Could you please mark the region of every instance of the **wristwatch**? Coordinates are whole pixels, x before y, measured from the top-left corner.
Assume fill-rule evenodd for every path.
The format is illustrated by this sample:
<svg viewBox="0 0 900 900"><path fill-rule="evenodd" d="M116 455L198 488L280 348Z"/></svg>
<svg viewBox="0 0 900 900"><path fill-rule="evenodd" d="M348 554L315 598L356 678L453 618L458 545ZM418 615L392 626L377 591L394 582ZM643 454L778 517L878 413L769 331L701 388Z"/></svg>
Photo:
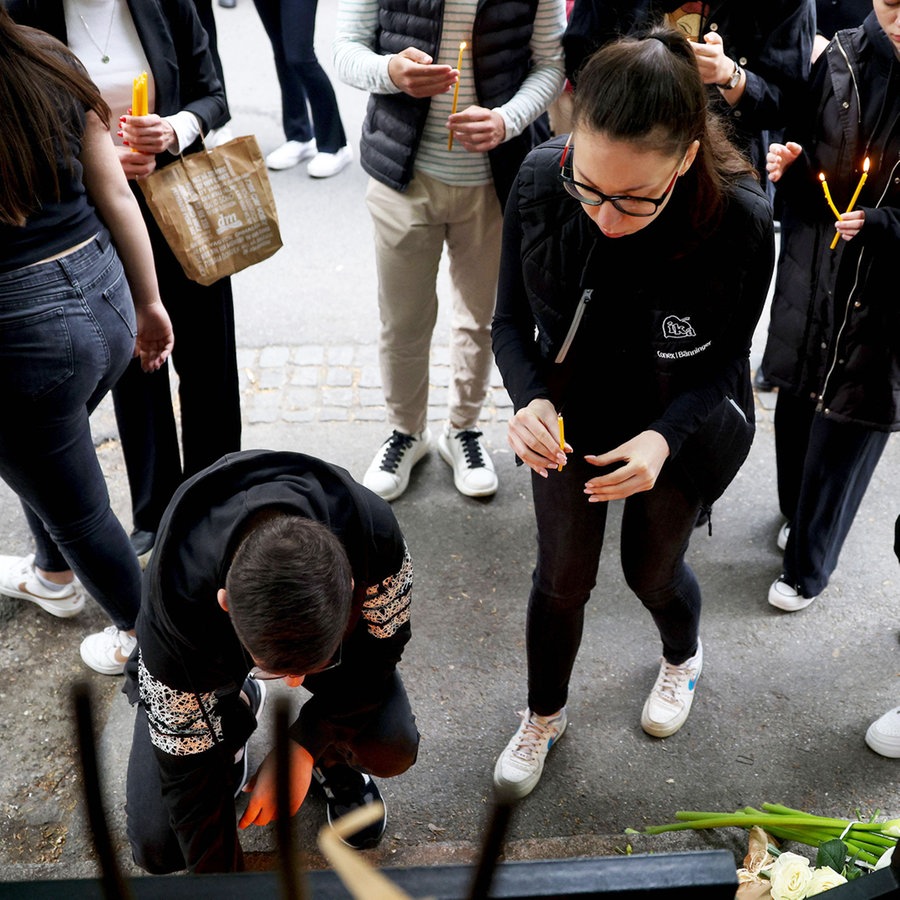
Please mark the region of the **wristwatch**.
<svg viewBox="0 0 900 900"><path fill-rule="evenodd" d="M734 62L734 70L730 79L724 83L716 83L715 86L723 90L732 90L739 84L741 77L742 69L737 62Z"/></svg>

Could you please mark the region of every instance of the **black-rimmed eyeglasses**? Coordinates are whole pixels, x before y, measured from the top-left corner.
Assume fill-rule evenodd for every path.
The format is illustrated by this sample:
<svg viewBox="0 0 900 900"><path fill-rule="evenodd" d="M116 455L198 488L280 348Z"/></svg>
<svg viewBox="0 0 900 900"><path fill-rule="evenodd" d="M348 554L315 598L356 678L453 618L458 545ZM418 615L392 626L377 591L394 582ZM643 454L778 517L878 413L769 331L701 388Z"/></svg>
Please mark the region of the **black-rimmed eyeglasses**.
<svg viewBox="0 0 900 900"><path fill-rule="evenodd" d="M563 150L560 165L560 178L567 193L583 204L598 207L607 201L622 214L635 217L649 217L655 214L671 192L679 175L683 160L679 164L665 192L658 198L651 198L628 195L608 195L594 187L579 182L574 179L573 161L574 149L572 143L567 143Z"/></svg>
<svg viewBox="0 0 900 900"><path fill-rule="evenodd" d="M271 680L279 680L285 678L292 678L296 679L302 677L320 674L338 667L341 663L342 659L342 642L341 642L332 658L323 666L312 672L300 674L277 674L269 672L258 666L254 666L248 674L248 677L258 681Z"/></svg>

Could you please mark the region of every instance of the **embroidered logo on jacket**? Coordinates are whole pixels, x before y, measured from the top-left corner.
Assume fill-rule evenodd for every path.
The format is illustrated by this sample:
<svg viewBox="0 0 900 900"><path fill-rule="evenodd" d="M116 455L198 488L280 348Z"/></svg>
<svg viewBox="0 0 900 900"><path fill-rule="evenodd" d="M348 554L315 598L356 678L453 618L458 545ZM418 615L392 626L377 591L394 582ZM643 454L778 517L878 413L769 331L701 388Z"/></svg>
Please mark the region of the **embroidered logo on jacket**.
<svg viewBox="0 0 900 900"><path fill-rule="evenodd" d="M697 337L696 331L690 323L690 317L680 318L674 315L670 315L664 319L662 327L663 335L664 339L675 339L692 338Z"/></svg>

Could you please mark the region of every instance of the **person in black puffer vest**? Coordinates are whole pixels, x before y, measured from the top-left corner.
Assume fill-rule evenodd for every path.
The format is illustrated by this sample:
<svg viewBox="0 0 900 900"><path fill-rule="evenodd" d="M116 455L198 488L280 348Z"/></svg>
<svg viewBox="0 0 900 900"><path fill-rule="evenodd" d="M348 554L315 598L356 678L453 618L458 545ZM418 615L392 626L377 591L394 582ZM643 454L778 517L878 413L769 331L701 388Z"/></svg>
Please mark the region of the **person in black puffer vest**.
<svg viewBox="0 0 900 900"><path fill-rule="evenodd" d="M362 481L385 500L394 500L406 490L413 466L431 449L428 419L429 355L437 312L436 277L445 242L449 253L453 310L450 345L449 418L437 441L441 457L452 467L455 487L466 496L487 497L497 491L497 473L477 426L490 376L490 322L495 302L503 203L525 153L550 134L544 111L560 92L564 81L561 40L565 24L564 0L455 0L445 8L443 0L408 3L403 0L347 0L339 5L334 64L342 81L371 92L361 140L361 165L371 177L366 199L374 223L381 327L379 350L388 421L393 431L377 452Z"/></svg>

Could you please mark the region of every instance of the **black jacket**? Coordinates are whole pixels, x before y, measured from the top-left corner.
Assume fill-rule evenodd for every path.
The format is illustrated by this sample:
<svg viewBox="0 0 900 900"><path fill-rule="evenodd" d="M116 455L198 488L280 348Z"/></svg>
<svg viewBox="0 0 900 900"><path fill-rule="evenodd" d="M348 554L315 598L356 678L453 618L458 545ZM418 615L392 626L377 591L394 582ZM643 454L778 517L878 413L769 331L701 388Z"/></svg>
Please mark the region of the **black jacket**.
<svg viewBox="0 0 900 900"><path fill-rule="evenodd" d="M179 487L162 520L153 556L145 574L142 604L137 623L140 656L129 661L125 689L133 703L139 700L146 709L170 818L189 868L199 871L226 871L234 867L237 842L230 772L235 751L246 742L256 723L238 694L254 662L237 638L229 618L216 601L247 518L262 510L274 508L323 523L340 539L347 552L354 579L352 610L343 643L340 666L307 679L303 685L313 692L289 733L316 760L331 743L346 741L365 729L390 689L397 663L410 636L411 565L401 530L388 504L355 482L346 471L311 457L289 452L249 451L226 456Z"/></svg>
<svg viewBox="0 0 900 900"><path fill-rule="evenodd" d="M493 345L498 366L517 411L536 398L550 398L558 410L565 406L567 435L570 421L599 422L589 438L620 442L648 428L661 433L669 445L672 460L692 481L704 502L710 503L723 491L750 449L754 417L748 358L753 332L763 306L773 266L774 250L772 215L767 200L752 178L744 178L730 191L720 223L704 240L691 235L686 205L692 193L692 171L676 183L671 200L652 224L626 238L607 239L558 181L562 137L536 148L525 160L507 206ZM577 322L577 333L562 360L559 355ZM602 453L616 445L611 443L583 450ZM627 420L627 427L606 419ZM586 310L578 324L579 306Z"/></svg>
<svg viewBox="0 0 900 900"><path fill-rule="evenodd" d="M473 27L472 50L475 89L479 104L489 109L506 103L515 95L531 68L530 46L537 0L483 0L478 5ZM362 129L361 165L370 176L396 190L405 191L413 175L415 160L431 99L399 94L370 94L367 113ZM374 50L380 54L395 54L412 45L436 58L440 41L444 11L443 0L424 0L416 5L416 15L411 15L406 1L399 3L381 0ZM542 115L519 135L502 143L488 153L494 186L501 203L505 200L518 168L526 153L550 134L546 115Z"/></svg>
<svg viewBox="0 0 900 900"><path fill-rule="evenodd" d="M764 155L758 139L761 132L781 128L786 124L788 111L808 78L816 18L813 0L712 0L704 31L716 31L722 36L725 54L746 69L746 91L733 109L714 86L710 88L711 101L717 112L730 122L740 145L751 153L758 168ZM657 23L663 15L681 5L681 0L576 0L564 39L567 76L576 84L579 69L593 51L621 35L632 33Z"/></svg>
<svg viewBox="0 0 900 900"><path fill-rule="evenodd" d="M785 135L803 145L805 153L788 169L777 190L783 205L784 234L763 367L767 376L780 388L817 403L820 411L838 421L854 422L881 431L900 429L900 306L897 302L896 255L900 250L900 64L873 13L859 28L839 32L818 60L807 103L808 120ZM833 252L834 218L825 201L817 175L824 172L836 206L844 211L857 185L865 157L870 159L870 171L855 208L865 210L865 228L849 242L840 240Z"/></svg>
<svg viewBox="0 0 900 900"><path fill-rule="evenodd" d="M161 116L172 115L182 110L190 111L199 117L203 134L228 122L229 115L223 87L214 69L207 36L200 23L191 0L128 0L128 6L155 82L156 98L155 112ZM17 22L46 31L64 43L68 44L64 10L62 0L1 0ZM161 167L173 161L173 154L165 153L157 156L157 166ZM185 153L201 149L199 138L190 148L182 148Z"/></svg>

